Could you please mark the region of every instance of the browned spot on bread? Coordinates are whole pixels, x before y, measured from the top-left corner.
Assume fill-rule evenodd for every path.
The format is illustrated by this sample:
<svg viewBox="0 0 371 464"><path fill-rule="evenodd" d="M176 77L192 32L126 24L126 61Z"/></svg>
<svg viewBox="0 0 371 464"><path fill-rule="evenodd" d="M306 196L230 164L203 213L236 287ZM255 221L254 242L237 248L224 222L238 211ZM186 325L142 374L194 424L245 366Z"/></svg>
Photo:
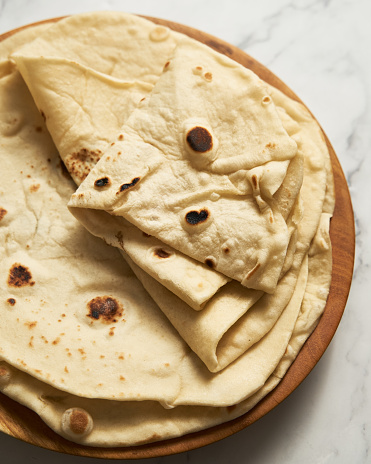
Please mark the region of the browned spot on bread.
<svg viewBox="0 0 371 464"><path fill-rule="evenodd" d="M191 225L196 225L200 223L205 222L208 218L210 213L207 209L203 209L199 211L193 210L188 212L185 217L186 222Z"/></svg>
<svg viewBox="0 0 371 464"><path fill-rule="evenodd" d="M111 183L109 178L107 177L103 177L98 179L94 182L94 186L98 188L106 187L110 185Z"/></svg>
<svg viewBox="0 0 371 464"><path fill-rule="evenodd" d="M124 139L124 135L122 134L121 133L118 137L118 140L121 141Z"/></svg>
<svg viewBox="0 0 371 464"><path fill-rule="evenodd" d="M5 216L7 214L7 210L4 210L6 209L0 207L0 220L2 220Z"/></svg>
<svg viewBox="0 0 371 464"><path fill-rule="evenodd" d="M70 417L70 428L72 432L78 435L81 435L85 433L88 427L89 423L89 418L86 412L82 410L74 409L71 414Z"/></svg>
<svg viewBox="0 0 371 464"><path fill-rule="evenodd" d="M27 267L22 265L18 263L14 263L9 271L8 282L7 280L8 286L15 287L32 286L36 283L32 279L31 273Z"/></svg>
<svg viewBox="0 0 371 464"><path fill-rule="evenodd" d="M212 74L213 73L207 72L204 74L204 78L208 81L212 81Z"/></svg>
<svg viewBox="0 0 371 464"><path fill-rule="evenodd" d="M254 175L253 174L252 179L254 189L257 189L258 187L258 182L257 177L258 176Z"/></svg>
<svg viewBox="0 0 371 464"><path fill-rule="evenodd" d="M85 179L89 173L91 169L100 159L102 154L101 150L94 151L83 148L77 152L71 154L67 156L65 160L65 164L70 174L81 181Z"/></svg>
<svg viewBox="0 0 371 464"><path fill-rule="evenodd" d="M111 327L109 332L109 336L114 336L114 331L116 327Z"/></svg>
<svg viewBox="0 0 371 464"><path fill-rule="evenodd" d="M213 269L214 267L215 269L215 262L212 258L208 258L205 260L205 264L209 267Z"/></svg>
<svg viewBox="0 0 371 464"><path fill-rule="evenodd" d="M169 258L171 255L171 253L167 251L162 248L156 248L154 251L154 255L160 258L164 258L162 259Z"/></svg>
<svg viewBox="0 0 371 464"><path fill-rule="evenodd" d="M64 368L64 371L67 373L69 373L69 371L66 365Z"/></svg>
<svg viewBox="0 0 371 464"><path fill-rule="evenodd" d="M40 187L40 184L34 184L32 185L31 185L29 189L31 193L38 191Z"/></svg>
<svg viewBox="0 0 371 464"><path fill-rule="evenodd" d="M98 320L102 322L108 323L117 322L122 315L123 309L122 305L115 299L111 297L107 296L99 296L89 301L87 305L89 312L87 316L93 319Z"/></svg>
<svg viewBox="0 0 371 464"><path fill-rule="evenodd" d="M212 136L209 131L205 127L197 126L188 131L186 138L188 144L192 150L197 152L204 153L211 150L213 146L213 141Z"/></svg>
<svg viewBox="0 0 371 464"><path fill-rule="evenodd" d="M126 380L125 377L124 378L121 374L120 377L119 377L121 381L125 381Z"/></svg>
<svg viewBox="0 0 371 464"><path fill-rule="evenodd" d="M170 63L170 61L167 61L164 66L164 70L165 70L169 67Z"/></svg>
<svg viewBox="0 0 371 464"><path fill-rule="evenodd" d="M275 143L268 142L270 143L266 144L266 148L273 149L277 146L276 145Z"/></svg>
<svg viewBox="0 0 371 464"><path fill-rule="evenodd" d="M7 301L7 303L11 305L12 306L14 306L16 302L17 301L13 298L9 298Z"/></svg>
<svg viewBox="0 0 371 464"><path fill-rule="evenodd" d="M36 126L35 129L36 132L42 132L42 127L40 126Z"/></svg>
<svg viewBox="0 0 371 464"><path fill-rule="evenodd" d="M61 340L60 337L57 337L52 343L53 345L57 345L60 341Z"/></svg>
<svg viewBox="0 0 371 464"><path fill-rule="evenodd" d="M130 183L125 183L120 186L119 192L117 192L117 194L126 190L134 186L139 182L140 178L141 177L137 177L133 179L132 180Z"/></svg>
<svg viewBox="0 0 371 464"><path fill-rule="evenodd" d="M46 116L43 110L40 110L40 113L44 121L46 121Z"/></svg>
<svg viewBox="0 0 371 464"><path fill-rule="evenodd" d="M38 321L27 321L29 322L25 322L24 325L25 325L30 329L34 328L35 326L36 328L37 322Z"/></svg>
<svg viewBox="0 0 371 464"><path fill-rule="evenodd" d="M224 247L223 250L224 253L228 254L230 251L229 247Z"/></svg>

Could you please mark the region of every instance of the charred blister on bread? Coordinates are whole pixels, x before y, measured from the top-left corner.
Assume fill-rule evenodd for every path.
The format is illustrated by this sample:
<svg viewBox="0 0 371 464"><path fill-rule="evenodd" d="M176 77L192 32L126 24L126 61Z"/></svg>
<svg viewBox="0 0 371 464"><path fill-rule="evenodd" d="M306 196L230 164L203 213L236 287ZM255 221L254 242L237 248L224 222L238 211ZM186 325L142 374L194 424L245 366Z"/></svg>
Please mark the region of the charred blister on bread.
<svg viewBox="0 0 371 464"><path fill-rule="evenodd" d="M203 153L210 151L213 147L213 138L210 132L204 127L196 126L189 130L186 136L186 140L189 146L193 151Z"/></svg>
<svg viewBox="0 0 371 464"><path fill-rule="evenodd" d="M118 322L121 317L123 313L123 307L119 301L109 296L98 296L90 300L87 304L88 312L87 316L93 320L102 322L110 324L114 322Z"/></svg>
<svg viewBox="0 0 371 464"><path fill-rule="evenodd" d="M98 188L99 189L103 189L104 187L108 187L112 184L111 183L110 179L107 176L103 177L102 177L94 181L94 187Z"/></svg>
<svg viewBox="0 0 371 464"><path fill-rule="evenodd" d="M197 225L204 222L208 219L210 215L209 211L206 208L199 211L193 210L189 211L185 216L185 220L188 224L193 225Z"/></svg>
<svg viewBox="0 0 371 464"><path fill-rule="evenodd" d="M32 286L36 283L32 279L32 275L29 269L25 266L16 262L10 269L7 284L11 287L17 287Z"/></svg>
<svg viewBox="0 0 371 464"><path fill-rule="evenodd" d="M171 252L165 249L160 247L156 247L153 252L156 257L163 259L169 258L172 254Z"/></svg>
<svg viewBox="0 0 371 464"><path fill-rule="evenodd" d="M136 177L132 179L130 183L125 183L121 185L119 191L116 193L118 194L127 190L133 187L140 181L140 177Z"/></svg>

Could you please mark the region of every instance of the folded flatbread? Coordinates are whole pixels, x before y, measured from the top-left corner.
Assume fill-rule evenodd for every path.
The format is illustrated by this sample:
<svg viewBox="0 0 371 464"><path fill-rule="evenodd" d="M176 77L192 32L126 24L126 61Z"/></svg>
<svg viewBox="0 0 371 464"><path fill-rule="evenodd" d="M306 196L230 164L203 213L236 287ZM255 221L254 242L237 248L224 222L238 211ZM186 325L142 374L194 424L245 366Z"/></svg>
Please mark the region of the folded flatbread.
<svg viewBox="0 0 371 464"><path fill-rule="evenodd" d="M186 42L179 42L171 60L150 94L131 115L121 130L124 137L109 148L71 199L70 206L76 208L102 209L113 215L124 217L146 233L154 236L170 246L251 288L272 293L276 287L286 254L289 238L286 222L270 199L282 183L290 160L297 154L297 145L285 130L264 84L253 73L205 46Z"/></svg>
<svg viewBox="0 0 371 464"><path fill-rule="evenodd" d="M142 98L148 95L180 38L184 36L139 17L117 12L102 12L77 15L62 20L50 27L34 41L19 49L12 57L26 82L39 110L45 119L49 131L65 165L77 185L81 183L109 145L122 136L119 132L126 119ZM103 237L107 243L121 248L144 270L196 310L200 310L211 296L230 279L170 248L157 239L141 233L123 218L111 218L101 214L91 214L84 218L84 225L94 234ZM169 265L162 257L171 252L173 262Z"/></svg>

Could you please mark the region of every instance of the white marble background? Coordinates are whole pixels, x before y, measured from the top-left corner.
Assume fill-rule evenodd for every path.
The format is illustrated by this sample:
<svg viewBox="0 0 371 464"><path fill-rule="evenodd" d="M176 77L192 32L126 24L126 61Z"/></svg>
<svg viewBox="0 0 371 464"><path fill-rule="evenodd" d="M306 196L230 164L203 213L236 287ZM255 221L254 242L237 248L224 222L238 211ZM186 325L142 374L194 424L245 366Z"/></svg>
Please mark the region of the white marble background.
<svg viewBox="0 0 371 464"><path fill-rule="evenodd" d="M186 0L182 1L166 0L65 0L58 2L50 0L0 0L0 33L42 19L90 10L114 9L166 18L206 31L239 47L271 69L299 95L317 117L330 139L344 169L352 196L357 228L357 251L353 284L344 316L332 342L319 363L302 385L286 400L273 411L252 426L218 443L183 454L138 462L169 464L197 463L312 464L356 464L371 463L371 339L370 335L371 321L370 293L371 273L370 211L371 147L371 26L371 0ZM32 463L46 463L97 464L105 461L95 459L71 457L37 448L0 433L0 460L1 464Z"/></svg>

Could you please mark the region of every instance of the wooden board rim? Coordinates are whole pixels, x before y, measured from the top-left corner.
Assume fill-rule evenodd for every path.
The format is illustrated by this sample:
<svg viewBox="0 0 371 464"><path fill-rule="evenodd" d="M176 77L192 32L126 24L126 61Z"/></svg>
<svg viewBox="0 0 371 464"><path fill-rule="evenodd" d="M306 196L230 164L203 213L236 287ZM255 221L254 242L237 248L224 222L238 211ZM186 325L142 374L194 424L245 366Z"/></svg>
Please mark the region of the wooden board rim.
<svg viewBox="0 0 371 464"><path fill-rule="evenodd" d="M70 442L56 434L41 420L37 414L0 393L0 431L31 444L54 451L80 456L114 459L134 459L158 457L189 451L213 443L229 436L247 427L263 416L279 404L295 390L315 366L325 351L333 337L343 314L352 281L355 249L355 239L354 218L350 195L346 180L338 159L328 139L324 134L330 153L334 176L336 197L336 204L330 232L333 250L333 272L329 296L324 313L318 325L301 350L299 354L278 386L258 403L251 411L236 419L204 430L177 438L143 445L118 448L97 448L80 445ZM255 72L261 78L282 91L291 98L303 103L295 93L267 68L238 48L211 35L185 25L157 18L144 16L149 20L187 35L226 55ZM26 28L60 20L60 17L29 24L0 35L0 41Z"/></svg>

